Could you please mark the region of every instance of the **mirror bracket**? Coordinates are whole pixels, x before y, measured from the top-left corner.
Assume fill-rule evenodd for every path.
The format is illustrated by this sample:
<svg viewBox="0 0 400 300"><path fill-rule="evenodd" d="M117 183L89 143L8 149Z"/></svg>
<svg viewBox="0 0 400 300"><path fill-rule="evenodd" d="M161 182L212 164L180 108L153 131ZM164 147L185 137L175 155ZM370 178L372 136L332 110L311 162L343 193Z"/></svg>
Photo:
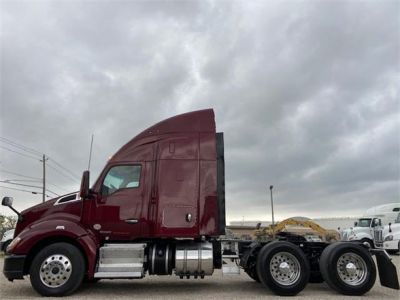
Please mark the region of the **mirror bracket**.
<svg viewBox="0 0 400 300"><path fill-rule="evenodd" d="M2 205L5 206L9 207L12 211L16 213L18 217L18 221L22 221L23 219L21 214L14 208L13 209L12 203L13 205L13 198L11 197L7 197L7 196L2 199Z"/></svg>

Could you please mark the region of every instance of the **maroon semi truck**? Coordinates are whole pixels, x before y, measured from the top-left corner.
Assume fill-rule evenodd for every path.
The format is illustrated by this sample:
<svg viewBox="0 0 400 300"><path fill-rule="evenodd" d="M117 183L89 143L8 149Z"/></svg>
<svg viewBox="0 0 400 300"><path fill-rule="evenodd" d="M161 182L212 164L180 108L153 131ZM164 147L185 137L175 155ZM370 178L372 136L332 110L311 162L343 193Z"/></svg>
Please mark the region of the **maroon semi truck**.
<svg viewBox="0 0 400 300"><path fill-rule="evenodd" d="M94 282L100 279L138 279L148 275L176 275L181 278L203 278L212 274L215 269L236 273L241 268L253 279L280 295L295 295L304 289L308 282L326 282L332 288L343 294L362 295L371 289L376 279L376 267L371 255L376 255L381 284L391 288L399 289L396 269L384 251L368 249L366 245L355 243L339 243L307 242L303 237L292 235L278 235L275 241L261 242L222 239L225 229L224 146L222 133L216 133L213 109L208 109L184 114L164 120L145 130L122 147L108 162L95 183L89 189L89 171L83 173L80 192L53 199L18 213L12 206L12 197L4 197L2 203L15 211L19 216L14 238L5 255L3 273L11 281L29 275L32 286L40 294L46 296L60 296L72 293L85 281Z"/></svg>

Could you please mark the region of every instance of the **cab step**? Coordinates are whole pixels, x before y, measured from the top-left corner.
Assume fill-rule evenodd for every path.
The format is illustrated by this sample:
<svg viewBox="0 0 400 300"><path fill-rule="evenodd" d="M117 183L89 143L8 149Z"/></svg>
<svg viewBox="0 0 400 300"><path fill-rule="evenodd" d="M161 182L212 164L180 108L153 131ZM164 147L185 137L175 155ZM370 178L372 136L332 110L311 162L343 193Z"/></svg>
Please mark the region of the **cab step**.
<svg viewBox="0 0 400 300"><path fill-rule="evenodd" d="M97 269L94 275L95 278L140 278L144 277L144 268L143 266L145 258L144 251L147 244L105 244L99 251L99 260Z"/></svg>

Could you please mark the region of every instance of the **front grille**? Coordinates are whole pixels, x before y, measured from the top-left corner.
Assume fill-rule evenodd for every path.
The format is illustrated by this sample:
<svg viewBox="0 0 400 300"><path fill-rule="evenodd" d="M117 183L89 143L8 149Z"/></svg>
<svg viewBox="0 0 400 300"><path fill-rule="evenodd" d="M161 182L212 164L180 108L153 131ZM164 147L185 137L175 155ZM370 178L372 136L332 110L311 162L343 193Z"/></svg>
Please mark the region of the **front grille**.
<svg viewBox="0 0 400 300"><path fill-rule="evenodd" d="M374 233L374 240L375 244L377 247L381 247L383 244L383 231L381 230L375 230Z"/></svg>

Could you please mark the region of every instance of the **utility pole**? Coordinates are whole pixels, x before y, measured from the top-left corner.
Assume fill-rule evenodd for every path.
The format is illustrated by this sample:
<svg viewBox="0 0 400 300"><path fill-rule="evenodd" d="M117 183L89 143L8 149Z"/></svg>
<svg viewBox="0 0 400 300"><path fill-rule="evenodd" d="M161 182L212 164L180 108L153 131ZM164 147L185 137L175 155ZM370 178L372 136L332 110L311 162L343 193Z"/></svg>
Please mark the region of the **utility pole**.
<svg viewBox="0 0 400 300"><path fill-rule="evenodd" d="M273 186L274 185L270 185L270 191L271 203L272 219L272 225L273 239L275 239L275 229L274 214L273 197L273 192L272 194Z"/></svg>
<svg viewBox="0 0 400 300"><path fill-rule="evenodd" d="M43 165L43 181L42 198L42 202L45 202L46 192L46 165L45 167L46 160L48 160L48 158L46 158L45 154L43 154L43 157L41 161Z"/></svg>

